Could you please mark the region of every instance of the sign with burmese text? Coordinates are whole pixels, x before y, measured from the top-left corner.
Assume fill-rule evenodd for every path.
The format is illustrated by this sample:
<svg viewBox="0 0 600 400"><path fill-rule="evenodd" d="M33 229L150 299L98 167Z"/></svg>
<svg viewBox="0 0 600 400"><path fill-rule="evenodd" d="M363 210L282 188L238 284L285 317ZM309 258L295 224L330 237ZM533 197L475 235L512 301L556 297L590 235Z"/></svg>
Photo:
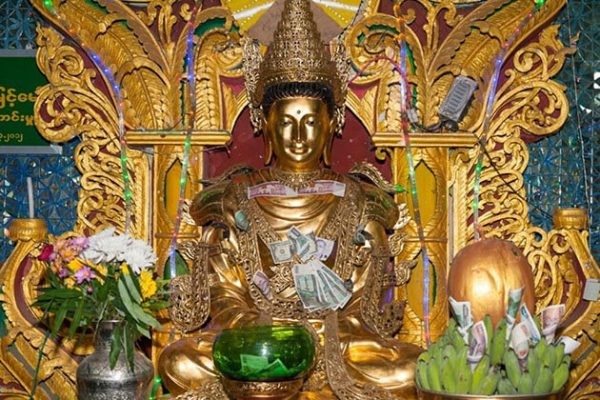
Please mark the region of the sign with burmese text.
<svg viewBox="0 0 600 400"><path fill-rule="evenodd" d="M35 51L4 50L0 54L0 145L3 149L6 146L49 146L48 142L40 136L34 124L33 112L37 88L47 84L47 80L41 73L36 64Z"/></svg>

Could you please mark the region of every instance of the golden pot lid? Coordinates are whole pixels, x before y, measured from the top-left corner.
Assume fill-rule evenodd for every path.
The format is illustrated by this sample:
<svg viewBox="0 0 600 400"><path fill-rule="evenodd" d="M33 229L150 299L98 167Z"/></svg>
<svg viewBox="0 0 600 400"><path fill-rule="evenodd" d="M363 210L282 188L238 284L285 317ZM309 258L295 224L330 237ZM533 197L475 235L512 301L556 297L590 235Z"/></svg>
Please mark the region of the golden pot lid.
<svg viewBox="0 0 600 400"><path fill-rule="evenodd" d="M225 0L221 3L228 8L239 25L242 32L258 40L265 45L269 45L273 38L273 34L275 30L286 0ZM337 36L346 28L358 20L366 8L367 0L311 0L311 10L318 25L322 40L327 43Z"/></svg>

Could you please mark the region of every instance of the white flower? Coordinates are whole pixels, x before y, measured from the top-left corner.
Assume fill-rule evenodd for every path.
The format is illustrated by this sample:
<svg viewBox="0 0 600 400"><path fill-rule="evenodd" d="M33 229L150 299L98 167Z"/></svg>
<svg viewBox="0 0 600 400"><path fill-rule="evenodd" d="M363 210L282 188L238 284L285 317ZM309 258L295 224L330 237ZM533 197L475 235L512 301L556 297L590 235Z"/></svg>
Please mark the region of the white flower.
<svg viewBox="0 0 600 400"><path fill-rule="evenodd" d="M134 273L139 275L143 270L149 268L157 261L157 257L154 252L151 246L149 246L144 240L134 240L129 237L131 242L122 255L122 259L119 261L125 261L130 268L134 271Z"/></svg>
<svg viewBox="0 0 600 400"><path fill-rule="evenodd" d="M115 228L111 227L89 238L89 243L87 249L82 253L82 257L94 263L110 262L116 260L123 251L125 246L128 244L118 237L120 236L113 236L115 232Z"/></svg>
<svg viewBox="0 0 600 400"><path fill-rule="evenodd" d="M115 228L111 227L89 238L89 244L86 250L82 253L82 257L94 263L98 264L104 262L126 262L133 272L139 275L141 271L150 267L156 262L157 258L151 246L142 240L134 239L127 234L115 235Z"/></svg>

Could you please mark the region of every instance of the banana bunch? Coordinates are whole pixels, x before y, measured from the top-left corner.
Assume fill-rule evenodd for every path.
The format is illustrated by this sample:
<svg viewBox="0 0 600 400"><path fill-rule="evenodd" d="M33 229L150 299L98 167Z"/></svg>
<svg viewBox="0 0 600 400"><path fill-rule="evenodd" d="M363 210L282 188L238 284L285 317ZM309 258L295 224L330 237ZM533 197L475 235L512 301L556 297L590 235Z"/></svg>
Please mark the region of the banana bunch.
<svg viewBox="0 0 600 400"><path fill-rule="evenodd" d="M564 345L548 345L545 340L541 340L535 346L530 347L527 359L520 362L515 352L509 346L506 339L508 326L505 319L501 320L495 330L490 319L487 315L483 321L485 327L487 340L485 352L477 363L468 363L469 347L457 329L456 321L452 319L444 335L417 359L416 378L418 387L432 391L454 394L474 394L479 395L542 394L554 392L562 388L568 380L570 363L570 356L564 354Z"/></svg>
<svg viewBox="0 0 600 400"><path fill-rule="evenodd" d="M570 357L564 353L565 346L562 343L557 346L546 344L546 340L541 340L535 346L530 348L525 364L523 369L516 355L512 349L506 352L503 356L503 365L505 369L505 377L502 378L498 386L498 394L543 394L555 392L561 389L566 383L569 377Z"/></svg>

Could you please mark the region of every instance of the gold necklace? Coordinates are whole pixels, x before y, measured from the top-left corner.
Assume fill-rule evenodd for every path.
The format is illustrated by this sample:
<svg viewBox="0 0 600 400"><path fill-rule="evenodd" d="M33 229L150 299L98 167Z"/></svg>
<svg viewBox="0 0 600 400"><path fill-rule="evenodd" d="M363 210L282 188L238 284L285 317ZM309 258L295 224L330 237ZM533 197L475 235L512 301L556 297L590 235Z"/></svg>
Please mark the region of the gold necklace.
<svg viewBox="0 0 600 400"><path fill-rule="evenodd" d="M313 171L303 172L295 172L283 170L284 169L272 168L272 175L277 181L294 190L298 190L310 186L323 174L323 170L319 169Z"/></svg>

